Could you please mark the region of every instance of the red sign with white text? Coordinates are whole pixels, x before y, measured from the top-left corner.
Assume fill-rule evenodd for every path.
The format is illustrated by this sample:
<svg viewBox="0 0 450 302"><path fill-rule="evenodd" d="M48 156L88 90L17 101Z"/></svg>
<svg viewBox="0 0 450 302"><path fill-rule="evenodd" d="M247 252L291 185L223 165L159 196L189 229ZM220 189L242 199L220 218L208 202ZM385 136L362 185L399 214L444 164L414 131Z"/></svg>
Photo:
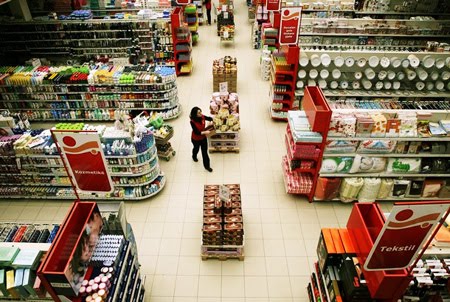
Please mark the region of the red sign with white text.
<svg viewBox="0 0 450 302"><path fill-rule="evenodd" d="M302 8L300 7L290 7L288 8L282 8L281 13L281 19L279 33L279 43L282 45L297 45L300 26L301 22L301 18Z"/></svg>
<svg viewBox="0 0 450 302"><path fill-rule="evenodd" d="M281 1L279 0L267 0L267 11L280 11L281 7Z"/></svg>
<svg viewBox="0 0 450 302"><path fill-rule="evenodd" d="M179 5L187 5L191 3L191 0L176 0L176 3Z"/></svg>
<svg viewBox="0 0 450 302"><path fill-rule="evenodd" d="M63 131L53 130L54 137L59 145L64 160L69 173L72 177L74 184L78 190L89 192L113 192L113 184L110 177L103 152L98 133L91 131Z"/></svg>
<svg viewBox="0 0 450 302"><path fill-rule="evenodd" d="M435 204L399 205L394 205L387 220L377 238L364 264L364 269L368 271L387 270L394 270L403 269L409 266L413 261L440 220L447 210L449 206L448 204Z"/></svg>

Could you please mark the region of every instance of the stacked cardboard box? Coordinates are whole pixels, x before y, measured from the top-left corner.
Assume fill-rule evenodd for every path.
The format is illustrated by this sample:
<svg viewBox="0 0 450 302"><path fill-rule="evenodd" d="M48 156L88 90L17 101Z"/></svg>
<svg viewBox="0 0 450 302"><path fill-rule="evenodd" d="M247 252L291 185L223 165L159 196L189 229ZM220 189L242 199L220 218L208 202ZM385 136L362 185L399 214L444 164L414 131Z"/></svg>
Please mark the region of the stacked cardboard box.
<svg viewBox="0 0 450 302"><path fill-rule="evenodd" d="M224 82L228 82L228 92L237 92L237 63L236 59L226 56L218 60L214 60L213 65L213 91L220 91L220 83Z"/></svg>

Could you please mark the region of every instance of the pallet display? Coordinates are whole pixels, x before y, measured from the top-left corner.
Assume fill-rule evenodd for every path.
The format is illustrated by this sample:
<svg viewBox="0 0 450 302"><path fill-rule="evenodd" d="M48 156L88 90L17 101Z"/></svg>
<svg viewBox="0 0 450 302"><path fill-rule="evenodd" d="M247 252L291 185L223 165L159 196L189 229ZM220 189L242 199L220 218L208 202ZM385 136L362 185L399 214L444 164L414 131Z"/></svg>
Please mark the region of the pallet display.
<svg viewBox="0 0 450 302"><path fill-rule="evenodd" d="M75 197L70 180L49 130L35 130L28 134L1 137L0 141L2 146L1 155L4 161L8 160L8 169L0 172L0 192L4 197L13 198L46 199L74 199ZM157 194L165 187L166 177L160 169L157 155L157 151L153 134L149 131L143 134L141 138L133 142L133 137L129 132L112 127L77 124L77 129L81 128L95 130L99 133L103 145L103 149L114 188L111 193L102 193L90 194L78 192L78 195L84 198L103 200L137 200L149 198ZM72 129L70 124L58 124L56 129Z"/></svg>
<svg viewBox="0 0 450 302"><path fill-rule="evenodd" d="M178 75L190 74L193 70L192 47L192 35L188 27L184 22L184 17L182 8L178 7L173 9L171 14L172 38L174 42L175 62L175 67L177 76Z"/></svg>
<svg viewBox="0 0 450 302"><path fill-rule="evenodd" d="M198 22L201 26L205 21L205 19L203 5L202 1L193 1L193 2L196 6L197 9L196 10L198 18Z"/></svg>
<svg viewBox="0 0 450 302"><path fill-rule="evenodd" d="M67 20L56 20L24 22L7 22L3 20L0 32L0 38L3 42L0 51L2 55L2 64L20 64L25 60L35 57L45 57L58 62L65 62L69 60L75 60L81 62L88 62L92 60L114 58L127 58L138 63L139 58L145 54L146 58L153 58L156 63L173 64L174 57L171 37L171 29L167 17L162 18L155 16L154 20L146 19L125 20L117 19L95 19L79 21Z"/></svg>
<svg viewBox="0 0 450 302"><path fill-rule="evenodd" d="M299 48L296 46L283 47L279 52L272 53L271 70L271 86L269 94L270 100L270 105L269 109L271 118L277 120L287 121L287 112L290 110L295 110L299 108L299 104L295 100L295 82L297 71L299 52Z"/></svg>
<svg viewBox="0 0 450 302"><path fill-rule="evenodd" d="M212 99L210 103L210 112L213 118L213 122L215 133L208 138L208 148L210 152L239 152L239 143L240 139L239 132L240 128L239 113L239 96L235 93L221 92L223 93L216 92L212 94Z"/></svg>
<svg viewBox="0 0 450 302"><path fill-rule="evenodd" d="M328 124L331 117L331 112L321 91L320 88L314 86L305 88L305 96L303 100L306 111L288 111L288 122L285 139L287 155L283 157L282 164L286 192L290 194L298 194L307 196L308 200L312 202L322 161L323 152L327 138L328 130Z"/></svg>
<svg viewBox="0 0 450 302"><path fill-rule="evenodd" d="M229 41L234 42L235 26L234 20L233 5L223 5L218 9L217 22L217 33L220 38L220 41L223 42Z"/></svg>
<svg viewBox="0 0 450 302"><path fill-rule="evenodd" d="M0 85L1 99L0 108L8 110L12 113L20 113L27 116L30 121L53 121L65 120L82 121L86 120L109 121L115 120L115 116L134 110L147 110L161 114L164 119L176 118L181 112L181 107L178 100L178 94L175 71L170 67L159 67L153 68L149 65L139 66L112 66L99 64L88 67L76 67L66 66L60 67L34 66L0 67L1 76Z"/></svg>
<svg viewBox="0 0 450 302"><path fill-rule="evenodd" d="M230 259L235 259L244 260L244 230L241 201L241 193L239 184L230 184L226 185L204 185L203 212L203 220L202 237L201 254L202 260L213 259L225 260ZM225 191L224 196L218 191Z"/></svg>
<svg viewBox="0 0 450 302"><path fill-rule="evenodd" d="M213 75L213 91L220 91L220 83L227 82L227 92L237 92L237 59L230 56L226 56L223 58L217 59L213 61L212 73Z"/></svg>

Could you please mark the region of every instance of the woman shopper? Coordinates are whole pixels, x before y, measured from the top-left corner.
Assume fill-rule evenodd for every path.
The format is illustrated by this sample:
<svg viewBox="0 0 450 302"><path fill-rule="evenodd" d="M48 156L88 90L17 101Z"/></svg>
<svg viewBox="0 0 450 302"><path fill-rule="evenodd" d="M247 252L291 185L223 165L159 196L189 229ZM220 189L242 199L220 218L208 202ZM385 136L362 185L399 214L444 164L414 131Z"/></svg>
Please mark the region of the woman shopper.
<svg viewBox="0 0 450 302"><path fill-rule="evenodd" d="M213 170L210 166L210 160L208 154L208 147L207 136L212 135L214 132L206 128L206 121L212 121L212 118L204 115L199 107L195 107L191 109L190 118L190 123L192 128L192 132L191 139L193 145L192 156L193 160L196 162L198 161L197 157L200 147L202 152L202 158L204 167L207 171L212 172Z"/></svg>
<svg viewBox="0 0 450 302"><path fill-rule="evenodd" d="M203 2L205 6L207 15L208 25L211 25L211 0L204 0L204 2Z"/></svg>

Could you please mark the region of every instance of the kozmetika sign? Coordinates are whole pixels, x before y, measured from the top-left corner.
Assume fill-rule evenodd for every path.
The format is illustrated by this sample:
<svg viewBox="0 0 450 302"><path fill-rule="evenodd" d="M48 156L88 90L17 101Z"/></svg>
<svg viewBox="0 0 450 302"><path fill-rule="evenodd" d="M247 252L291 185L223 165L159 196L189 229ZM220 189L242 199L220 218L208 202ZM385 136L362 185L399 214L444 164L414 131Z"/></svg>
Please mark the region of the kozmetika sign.
<svg viewBox="0 0 450 302"><path fill-rule="evenodd" d="M403 269L409 266L415 259L431 233L439 223L440 220L449 208L449 204L431 203L433 204L420 204L394 205L387 220L377 238L364 264L364 269L368 271L387 270L394 270Z"/></svg>
<svg viewBox="0 0 450 302"><path fill-rule="evenodd" d="M89 192L101 192L103 193L112 192L114 188L109 173L99 137L99 133L91 131L63 131L53 130L52 132L59 145L61 154L66 165L67 170L72 178L74 186L80 191Z"/></svg>

